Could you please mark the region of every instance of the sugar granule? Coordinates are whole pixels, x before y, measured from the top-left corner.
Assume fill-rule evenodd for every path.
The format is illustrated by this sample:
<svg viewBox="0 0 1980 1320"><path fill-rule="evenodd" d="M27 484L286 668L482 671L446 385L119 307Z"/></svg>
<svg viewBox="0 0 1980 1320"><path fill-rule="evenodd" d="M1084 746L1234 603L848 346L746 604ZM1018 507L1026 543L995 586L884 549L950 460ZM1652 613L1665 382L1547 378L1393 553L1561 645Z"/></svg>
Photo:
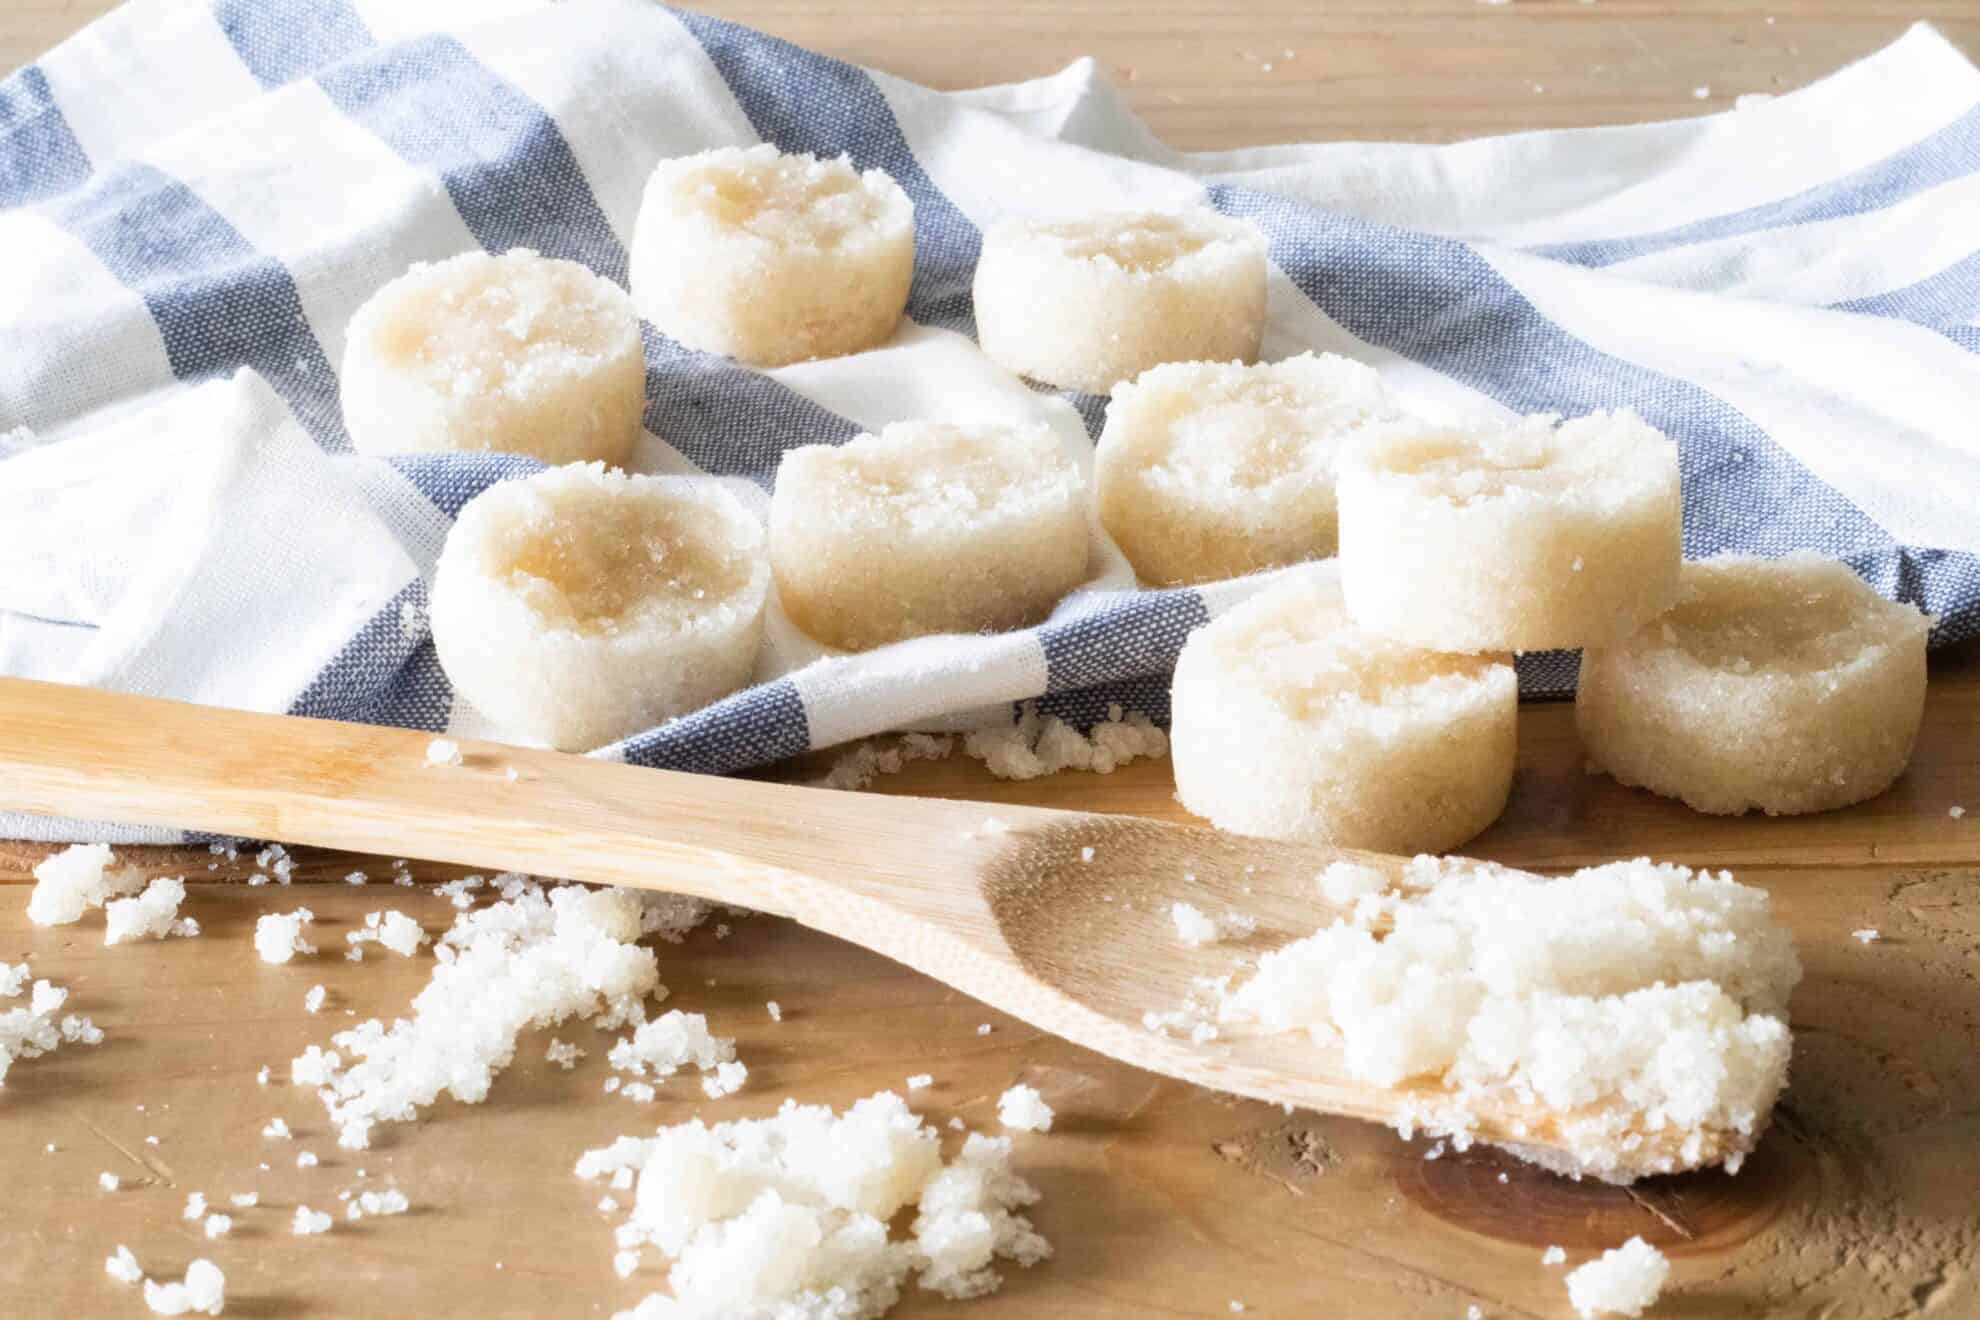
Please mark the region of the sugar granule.
<svg viewBox="0 0 1980 1320"><path fill-rule="evenodd" d="M906 1080L906 1087L910 1092L928 1088L933 1084L932 1074L923 1073L909 1076Z"/></svg>
<svg viewBox="0 0 1980 1320"><path fill-rule="evenodd" d="M71 924L79 920L90 907L103 907L110 899L135 892L145 887L142 873L134 868L112 868L116 856L106 844L74 844L44 859L33 868L35 883L27 904L27 916L36 925Z"/></svg>
<svg viewBox="0 0 1980 1320"><path fill-rule="evenodd" d="M361 928L347 933L345 937L354 954L363 943L375 943L403 956L410 956L431 939L416 920L396 910L367 912Z"/></svg>
<svg viewBox="0 0 1980 1320"><path fill-rule="evenodd" d="M1654 1304L1668 1278L1670 1267L1664 1255L1640 1237L1632 1237L1619 1248L1604 1251L1600 1257L1579 1267L1565 1277L1570 1303L1582 1320L1607 1315L1638 1317Z"/></svg>
<svg viewBox="0 0 1980 1320"><path fill-rule="evenodd" d="M209 1260L195 1259L188 1266L182 1281L161 1283L151 1279L144 1279L143 1294L147 1307L155 1314L173 1316L195 1313L218 1317L224 1309L225 1281L223 1272Z"/></svg>
<svg viewBox="0 0 1980 1320"><path fill-rule="evenodd" d="M1021 1084L1012 1087L1000 1096L998 1104L999 1121L1003 1127L1016 1131L1050 1131L1055 1113L1036 1088Z"/></svg>
<svg viewBox="0 0 1980 1320"><path fill-rule="evenodd" d="M286 914L268 913L257 918L253 939L256 950L262 961L273 964L287 963L297 954L314 954L317 947L304 939L304 930L314 922L313 912L304 906Z"/></svg>
<svg viewBox="0 0 1980 1320"><path fill-rule="evenodd" d="M1881 938L1880 931L1873 928L1865 928L1852 931L1852 938L1864 944L1875 942Z"/></svg>
<svg viewBox="0 0 1980 1320"><path fill-rule="evenodd" d="M119 1244L112 1255L106 1258L104 1265L106 1274L122 1283L131 1284L139 1282L142 1277L142 1270L133 1254L127 1246Z"/></svg>
<svg viewBox="0 0 1980 1320"><path fill-rule="evenodd" d="M67 1002L69 991L43 978L29 984L30 968L26 962L10 965L0 963L0 999L16 998L27 993L27 1005L0 1010L0 1087L15 1062L48 1054L67 1044L95 1045L103 1040L103 1032L88 1018L73 1014L56 1017Z"/></svg>
<svg viewBox="0 0 1980 1320"><path fill-rule="evenodd" d="M182 1210L182 1218L189 1220L198 1220L204 1217L207 1212L207 1203L202 1193L195 1191L188 1195Z"/></svg>
<svg viewBox="0 0 1980 1320"><path fill-rule="evenodd" d="M105 1170L99 1174L98 1182L101 1190L108 1192L116 1192L121 1185L121 1179L116 1175Z"/></svg>
<svg viewBox="0 0 1980 1320"><path fill-rule="evenodd" d="M319 1012L326 1000L327 992L323 985L319 984L311 987L304 997L304 1006L307 1011L313 1014Z"/></svg>
<svg viewBox="0 0 1980 1320"><path fill-rule="evenodd" d="M458 743L450 739L442 738L435 738L428 743L425 752L425 761L430 766L461 766L464 762L463 753Z"/></svg>
<svg viewBox="0 0 1980 1320"><path fill-rule="evenodd" d="M191 937L199 935L200 927L193 918L178 916L178 909L186 894L183 878L161 878L152 881L135 897L113 899L105 904L105 946L116 945L144 939L163 939L169 936Z"/></svg>
<svg viewBox="0 0 1980 1320"><path fill-rule="evenodd" d="M1053 714L1040 716L1032 702L1022 704L1015 724L976 729L964 736L964 754L983 762L992 775L1003 779L1026 780L1066 770L1108 773L1135 760L1168 755L1169 736L1141 712L1126 712L1117 704L1109 707L1108 717L1083 734Z"/></svg>
<svg viewBox="0 0 1980 1320"><path fill-rule="evenodd" d="M206 1216L203 1224L205 1236L209 1239L225 1236L232 1230L233 1222L230 1216L219 1213L213 1213Z"/></svg>
<svg viewBox="0 0 1980 1320"><path fill-rule="evenodd" d="M292 1221L292 1234L296 1236L304 1236L325 1233L332 1227L333 1218L329 1213L315 1211L306 1205L298 1205Z"/></svg>
<svg viewBox="0 0 1980 1320"><path fill-rule="evenodd" d="M1541 1263L1546 1266L1552 1266L1564 1263L1567 1257L1564 1248L1558 1245L1550 1245L1542 1252Z"/></svg>

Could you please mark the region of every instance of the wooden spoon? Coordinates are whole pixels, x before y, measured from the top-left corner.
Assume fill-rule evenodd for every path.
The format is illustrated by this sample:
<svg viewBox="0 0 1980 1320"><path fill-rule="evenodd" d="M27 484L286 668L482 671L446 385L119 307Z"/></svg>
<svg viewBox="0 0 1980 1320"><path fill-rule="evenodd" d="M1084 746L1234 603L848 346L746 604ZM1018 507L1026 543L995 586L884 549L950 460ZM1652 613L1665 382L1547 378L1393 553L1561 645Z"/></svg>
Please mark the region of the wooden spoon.
<svg viewBox="0 0 1980 1320"><path fill-rule="evenodd" d="M1041 1029L1145 1069L1262 1100L1402 1125L1442 1095L1434 1086L1383 1088L1353 1079L1338 1052L1299 1034L1220 1034L1202 1042L1149 1029L1143 1015L1180 1009L1200 978L1240 973L1255 955L1345 915L1321 899L1314 877L1331 862L1350 859L1396 872L1403 859L1265 841L1144 819L844 792L638 768L605 760L480 742L462 742L463 764L429 764L427 732L250 713L19 679L0 679L0 809L174 827L688 894L786 916L898 960ZM1510 1098L1478 1115L1477 1136L1557 1168L1572 1163L1555 1145L1557 1115ZM1259 923L1245 945L1181 946L1168 913L1177 901L1214 913L1241 909ZM1643 1168L1711 1165L1747 1143L1715 1132L1680 1158L1681 1132L1643 1132Z"/></svg>

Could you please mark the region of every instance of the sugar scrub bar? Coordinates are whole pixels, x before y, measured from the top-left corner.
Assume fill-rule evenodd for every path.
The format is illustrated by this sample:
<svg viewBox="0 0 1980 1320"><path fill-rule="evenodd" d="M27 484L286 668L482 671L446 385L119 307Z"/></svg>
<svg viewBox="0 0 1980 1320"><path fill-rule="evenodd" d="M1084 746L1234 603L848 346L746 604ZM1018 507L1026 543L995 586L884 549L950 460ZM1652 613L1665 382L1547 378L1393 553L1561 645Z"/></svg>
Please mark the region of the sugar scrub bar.
<svg viewBox="0 0 1980 1320"><path fill-rule="evenodd" d="M659 329L687 346L766 366L859 352L890 337L903 314L914 269L913 205L898 184L880 170L858 171L846 157L825 160L764 146L721 148L662 162L648 180L637 219L630 257L631 290L641 312Z"/></svg>
<svg viewBox="0 0 1980 1320"><path fill-rule="evenodd" d="M640 433L645 371L637 314L623 290L579 264L516 248L500 256L474 252L431 264L417 264L367 299L350 321L340 387L345 424L357 449L374 454L463 450L517 452L552 464L592 460L624 463Z"/></svg>
<svg viewBox="0 0 1980 1320"><path fill-rule="evenodd" d="M1255 226L1201 210L1115 214L1060 221L1006 219L987 230L974 282L974 300L980 346L994 360L1017 373L1054 386L1104 394L1161 362L1255 360L1259 350L1265 314L1266 242Z"/></svg>
<svg viewBox="0 0 1980 1320"><path fill-rule="evenodd" d="M1677 606L1623 640L1584 651L1574 712L1590 765L1628 784L1680 799L1700 812L1789 814L1838 808L1880 794L1905 770L1923 715L1929 618L1913 607L1884 600L1842 563L1807 552L1776 560L1730 555L1684 565Z"/></svg>
<svg viewBox="0 0 1980 1320"><path fill-rule="evenodd" d="M1089 546L1084 479L1050 427L909 421L836 445L805 446L786 452L778 472L770 515L770 550L780 601L799 628L832 646L854 651L929 633L997 631L1033 624L1085 577Z"/></svg>
<svg viewBox="0 0 1980 1320"><path fill-rule="evenodd" d="M1492 823L1507 801L1514 762L1517 683L1505 657L1438 654L1383 639L1355 626L1347 616L1330 566L1305 567L1191 635L1177 663L1172 693L1171 752L1179 798L1186 808L1234 832L1390 852L1440 852L1457 847Z"/></svg>
<svg viewBox="0 0 1980 1320"><path fill-rule="evenodd" d="M1097 451L1095 481L1100 520L1146 584L1187 586L1333 555L1337 536L1336 459L1343 442L1368 428L1401 419L1373 368L1336 355L1303 355L1272 364L1197 362L1158 365L1115 390Z"/></svg>
<svg viewBox="0 0 1980 1320"><path fill-rule="evenodd" d="M770 577L760 524L735 498L716 484L697 479L631 476L593 464L568 466L492 487L466 504L447 538L433 585L431 624L441 663L460 694L510 734L562 750L589 750L700 707L745 685L755 664Z"/></svg>
<svg viewBox="0 0 1980 1320"><path fill-rule="evenodd" d="M1539 416L1488 429L1401 428L1369 437L1344 453L1339 481L1341 574L1348 609L1361 626L1399 641L1445 651L1528 650L1571 647L1625 634L1666 607L1674 596L1681 554L1678 456L1674 444L1631 412L1624 410L1568 421Z"/></svg>
<svg viewBox="0 0 1980 1320"><path fill-rule="evenodd" d="M1219 1016L1272 1033L1306 1030L1318 1044L1338 1046L1351 1076L1379 1086L1411 1088L1408 1123L1468 1146L1480 1108L1500 1114L1508 1103L1531 1115L1519 1120L1540 1150L1513 1143L1514 1152L1571 1172L1616 1181L1722 1163L1735 1170L1760 1137L1786 1079L1791 1043L1785 1006L1802 973L1788 934L1772 917L1766 893L1718 875L1637 859L1552 879L1479 862L1418 857L1404 868L1399 887L1361 895L1349 917L1261 957L1255 975L1224 997Z"/></svg>

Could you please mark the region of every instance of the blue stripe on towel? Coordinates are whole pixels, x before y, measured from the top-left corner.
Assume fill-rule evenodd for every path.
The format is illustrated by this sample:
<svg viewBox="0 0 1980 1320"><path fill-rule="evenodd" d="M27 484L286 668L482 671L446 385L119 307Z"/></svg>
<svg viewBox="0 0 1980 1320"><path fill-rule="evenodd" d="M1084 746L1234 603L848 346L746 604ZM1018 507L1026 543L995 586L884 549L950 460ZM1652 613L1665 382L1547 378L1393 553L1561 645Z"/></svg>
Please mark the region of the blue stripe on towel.
<svg viewBox="0 0 1980 1320"><path fill-rule="evenodd" d="M1036 633L1047 664L1047 693L1067 692L1139 677L1170 672L1190 632L1208 622L1209 614L1199 593L1187 588L1074 596L1060 609L1080 612L1039 625Z"/></svg>
<svg viewBox="0 0 1980 1320"><path fill-rule="evenodd" d="M372 36L348 0L215 0L213 16L251 74L266 90L283 86L373 45Z"/></svg>
<svg viewBox="0 0 1980 1320"><path fill-rule="evenodd" d="M788 679L780 679L735 694L698 711L625 740L621 747L626 763L656 768L720 774L791 757L809 750L808 718L798 688Z"/></svg>
<svg viewBox="0 0 1980 1320"><path fill-rule="evenodd" d="M1841 178L1776 201L1652 233L1624 237L1540 245L1531 249L1535 254L1582 266L1607 266L1663 250L1773 229L1836 219L1882 209L1935 186L1967 177L1980 170L1980 107L1975 107L1947 126L1912 145Z"/></svg>
<svg viewBox="0 0 1980 1320"><path fill-rule="evenodd" d="M488 452L478 453L451 452L392 455L386 460L449 519L456 518L467 502L491 486L503 481L522 478L544 470L545 465L534 458L513 454Z"/></svg>
<svg viewBox="0 0 1980 1320"><path fill-rule="evenodd" d="M427 621L428 596L425 581L413 580L365 625L288 708L292 715L441 731L445 728L452 710L452 691L439 664Z"/></svg>
<svg viewBox="0 0 1980 1320"><path fill-rule="evenodd" d="M84 243L126 285L143 298L160 331L174 375L189 383L252 366L283 397L307 431L327 450L349 448L338 405L335 375L305 316L294 281L280 262L255 250L228 221L185 186L146 164L127 162L93 178L85 187L49 203L49 214Z"/></svg>
<svg viewBox="0 0 1980 1320"><path fill-rule="evenodd" d="M46 77L39 68L29 64L0 83L0 210L30 203L65 191L82 182L90 173L90 163L51 92Z"/></svg>

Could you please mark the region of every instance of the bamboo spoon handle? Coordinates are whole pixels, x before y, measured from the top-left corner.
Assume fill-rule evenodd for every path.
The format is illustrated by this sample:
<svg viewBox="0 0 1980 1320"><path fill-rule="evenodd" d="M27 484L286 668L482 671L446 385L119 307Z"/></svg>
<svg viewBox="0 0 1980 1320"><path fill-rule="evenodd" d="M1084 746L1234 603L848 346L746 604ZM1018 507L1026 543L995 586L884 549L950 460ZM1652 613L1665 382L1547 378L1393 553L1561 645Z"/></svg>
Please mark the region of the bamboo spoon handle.
<svg viewBox="0 0 1980 1320"><path fill-rule="evenodd" d="M940 877L925 855L938 837L958 847L969 822L983 819L982 807L827 792L777 784L638 768L598 759L487 743L462 742L463 764L428 764L429 732L220 709L52 683L0 677L0 809L166 826L678 892L802 918L824 883L886 901L922 893Z"/></svg>

